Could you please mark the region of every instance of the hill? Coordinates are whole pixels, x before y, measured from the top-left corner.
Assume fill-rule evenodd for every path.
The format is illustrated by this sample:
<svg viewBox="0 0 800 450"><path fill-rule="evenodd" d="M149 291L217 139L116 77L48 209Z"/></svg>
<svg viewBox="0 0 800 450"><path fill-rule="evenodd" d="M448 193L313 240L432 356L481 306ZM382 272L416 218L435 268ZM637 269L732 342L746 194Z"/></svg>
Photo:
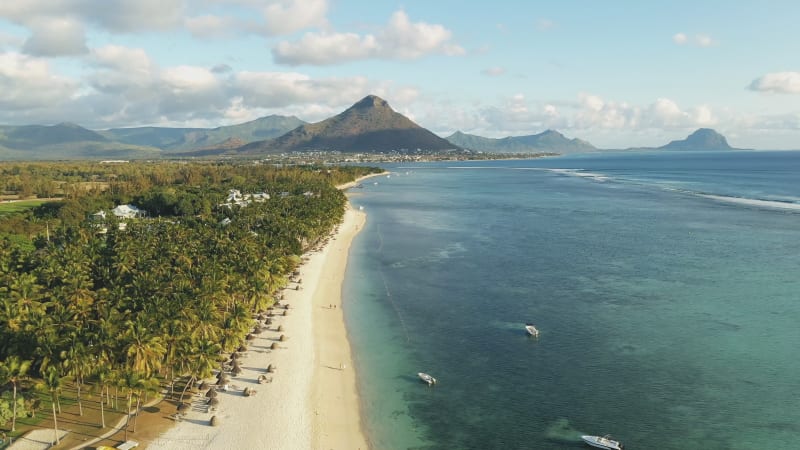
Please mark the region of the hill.
<svg viewBox="0 0 800 450"><path fill-rule="evenodd" d="M71 123L62 123L51 126L35 125L15 126L0 126L0 159L14 160L85 159L119 158L123 159L159 157L160 153L159 149L133 145L112 141L98 133Z"/></svg>
<svg viewBox="0 0 800 450"><path fill-rule="evenodd" d="M422 150L427 152L453 149L458 147L426 129L421 127L403 115L394 111L385 100L373 95L369 95L338 115L316 123L303 125L275 139L247 144L238 150L242 153L249 154L297 151L333 151L373 153L400 150Z"/></svg>
<svg viewBox="0 0 800 450"><path fill-rule="evenodd" d="M724 150L734 150L728 143L725 137L712 129L706 128L700 128L691 134L686 138L682 140L674 140L667 144L657 148L663 150L690 150L701 151Z"/></svg>
<svg viewBox="0 0 800 450"><path fill-rule="evenodd" d="M578 139L569 139L559 132L552 130L547 130L539 134L520 136L511 136L497 139L457 132L448 137L447 140L455 145L467 149L492 153L535 153L539 152L570 153L588 152L597 150L591 143Z"/></svg>
<svg viewBox="0 0 800 450"><path fill-rule="evenodd" d="M155 127L120 128L98 132L112 140L134 145L149 146L160 148L167 153L194 149L214 147L219 145L223 147L232 140L238 140L247 143L268 139L280 136L291 130L307 123L294 116L271 115L240 124L209 129L201 128L177 128Z"/></svg>

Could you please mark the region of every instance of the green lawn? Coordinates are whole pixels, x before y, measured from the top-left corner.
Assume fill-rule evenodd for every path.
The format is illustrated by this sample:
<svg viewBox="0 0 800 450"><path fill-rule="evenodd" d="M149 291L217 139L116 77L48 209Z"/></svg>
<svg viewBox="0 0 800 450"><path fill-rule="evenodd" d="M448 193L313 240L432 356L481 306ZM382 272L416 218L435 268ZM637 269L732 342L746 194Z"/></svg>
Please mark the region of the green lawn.
<svg viewBox="0 0 800 450"><path fill-rule="evenodd" d="M24 211L38 206L44 203L48 202L53 200L39 199L33 199L29 200L24 200L8 202L4 202L0 203L0 216Z"/></svg>

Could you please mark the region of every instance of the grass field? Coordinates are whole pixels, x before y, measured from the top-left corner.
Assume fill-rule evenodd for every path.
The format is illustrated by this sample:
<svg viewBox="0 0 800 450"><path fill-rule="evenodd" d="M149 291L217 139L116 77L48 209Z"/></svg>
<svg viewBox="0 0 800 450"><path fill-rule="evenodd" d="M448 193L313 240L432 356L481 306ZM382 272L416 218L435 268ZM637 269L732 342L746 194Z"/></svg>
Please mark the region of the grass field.
<svg viewBox="0 0 800 450"><path fill-rule="evenodd" d="M11 214L24 211L38 206L42 204L53 200L51 199L32 199L30 200L21 200L17 201L5 202L0 203L0 216Z"/></svg>

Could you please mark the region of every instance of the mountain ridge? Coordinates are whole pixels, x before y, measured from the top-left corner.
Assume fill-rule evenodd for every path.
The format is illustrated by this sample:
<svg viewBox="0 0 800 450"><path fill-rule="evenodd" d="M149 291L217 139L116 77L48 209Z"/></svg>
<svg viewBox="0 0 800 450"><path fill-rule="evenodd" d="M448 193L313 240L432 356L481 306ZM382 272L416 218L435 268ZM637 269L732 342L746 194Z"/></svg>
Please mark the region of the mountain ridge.
<svg viewBox="0 0 800 450"><path fill-rule="evenodd" d="M593 151L599 150L588 142L577 138L569 139L556 130L548 129L541 133L531 135L515 136L509 136L502 138L488 138L458 131L445 138L452 143L470 150L494 153L526 153L547 152L570 153Z"/></svg>

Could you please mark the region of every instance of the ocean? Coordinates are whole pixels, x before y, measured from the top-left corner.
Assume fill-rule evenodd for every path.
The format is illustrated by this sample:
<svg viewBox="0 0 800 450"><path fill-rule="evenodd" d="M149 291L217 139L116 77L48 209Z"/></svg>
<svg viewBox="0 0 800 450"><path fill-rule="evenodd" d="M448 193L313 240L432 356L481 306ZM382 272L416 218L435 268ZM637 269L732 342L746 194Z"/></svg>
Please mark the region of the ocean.
<svg viewBox="0 0 800 450"><path fill-rule="evenodd" d="M531 160L421 163L388 166L392 175L366 180L363 189L352 189L351 203L368 213L367 225L352 245L344 289L346 319L358 373L364 425L374 449L582 449L581 434L612 435L631 449L800 449L800 152L661 153L580 154ZM417 378L417 372L431 373L439 382L430 388ZM535 323L541 336L531 339L524 331L525 322Z"/></svg>

